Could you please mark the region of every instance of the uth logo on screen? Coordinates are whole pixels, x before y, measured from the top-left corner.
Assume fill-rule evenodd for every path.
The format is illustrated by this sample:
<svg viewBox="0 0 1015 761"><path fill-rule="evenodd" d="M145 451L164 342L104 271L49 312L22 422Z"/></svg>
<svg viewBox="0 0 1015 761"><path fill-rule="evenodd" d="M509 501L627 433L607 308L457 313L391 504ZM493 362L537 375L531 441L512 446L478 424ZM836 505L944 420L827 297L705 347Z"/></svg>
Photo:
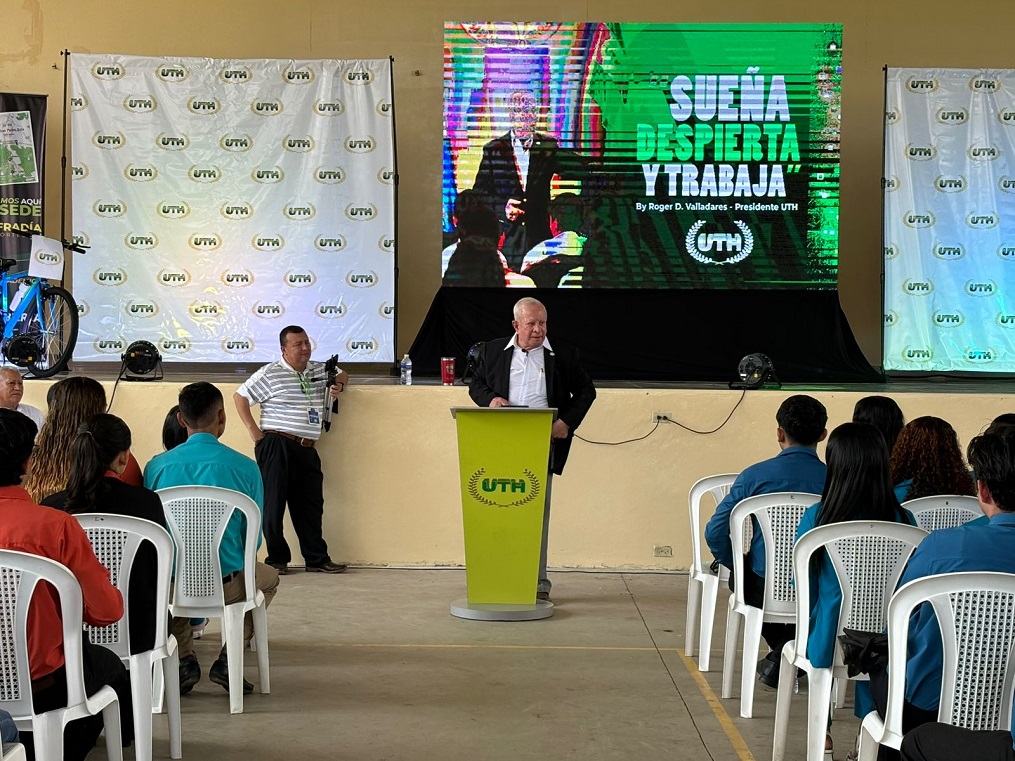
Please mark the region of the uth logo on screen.
<svg viewBox="0 0 1015 761"><path fill-rule="evenodd" d="M727 265L738 264L747 258L754 249L755 239L749 227L743 221L737 220L734 223L740 233L720 232L704 232L707 222L699 219L690 228L685 238L685 244L688 254L698 262L708 265Z"/></svg>

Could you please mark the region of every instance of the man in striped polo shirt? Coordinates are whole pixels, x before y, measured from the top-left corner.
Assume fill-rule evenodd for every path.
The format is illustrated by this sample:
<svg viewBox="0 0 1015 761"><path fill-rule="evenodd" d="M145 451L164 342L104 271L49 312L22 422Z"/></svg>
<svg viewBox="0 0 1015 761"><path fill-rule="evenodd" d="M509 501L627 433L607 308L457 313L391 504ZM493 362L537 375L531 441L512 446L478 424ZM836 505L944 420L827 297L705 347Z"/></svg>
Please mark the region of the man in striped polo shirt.
<svg viewBox="0 0 1015 761"><path fill-rule="evenodd" d="M323 508L323 477L320 458L315 448L321 433L325 407L344 390L348 382L348 374L340 370L328 393L325 363L311 361L311 341L302 327L291 325L280 331L281 359L258 369L233 395L236 408L255 445L255 456L264 484L264 534L267 546L267 563L286 575L292 555L283 533L283 518L287 502L307 572L342 573L348 566L331 561L322 532ZM250 408L255 404L260 404L260 426L254 419Z"/></svg>

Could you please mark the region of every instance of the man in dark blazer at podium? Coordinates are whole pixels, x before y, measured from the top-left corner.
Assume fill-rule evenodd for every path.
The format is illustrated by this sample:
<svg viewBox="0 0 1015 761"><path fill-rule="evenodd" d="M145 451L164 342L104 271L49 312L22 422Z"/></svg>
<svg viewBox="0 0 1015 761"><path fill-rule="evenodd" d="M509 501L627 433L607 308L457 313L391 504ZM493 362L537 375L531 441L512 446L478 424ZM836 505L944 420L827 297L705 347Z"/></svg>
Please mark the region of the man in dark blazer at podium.
<svg viewBox="0 0 1015 761"><path fill-rule="evenodd" d="M562 474L574 433L590 408L597 394L592 381L581 365L577 349L555 341L552 347L547 337L547 312L542 303L532 298L523 298L515 304L513 312L514 335L485 343L472 383L469 387L470 396L479 406L490 407L520 406L557 408L558 412L551 431L552 444L545 493L543 529L537 591L537 599L549 600L551 584L547 576L547 552L552 476Z"/></svg>
<svg viewBox="0 0 1015 761"><path fill-rule="evenodd" d="M548 211L552 180L555 174L568 179L581 179L584 167L584 160L573 152L561 148L553 137L536 131L539 114L538 104L532 92L521 90L509 94L508 105L511 130L485 144L473 189L491 205L501 222L504 239L501 249L512 271L519 273L525 254L536 245L551 238Z"/></svg>

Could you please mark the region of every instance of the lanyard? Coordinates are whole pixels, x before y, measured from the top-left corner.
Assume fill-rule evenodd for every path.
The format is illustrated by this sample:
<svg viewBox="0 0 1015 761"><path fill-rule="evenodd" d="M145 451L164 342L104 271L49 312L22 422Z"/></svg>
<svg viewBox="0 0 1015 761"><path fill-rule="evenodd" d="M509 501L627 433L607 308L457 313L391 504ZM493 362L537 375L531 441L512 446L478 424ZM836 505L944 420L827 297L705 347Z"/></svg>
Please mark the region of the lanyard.
<svg viewBox="0 0 1015 761"><path fill-rule="evenodd" d="M307 399L309 405L313 401L311 397L312 392L310 380L303 374L302 374L297 371L295 371L300 387L301 391Z"/></svg>

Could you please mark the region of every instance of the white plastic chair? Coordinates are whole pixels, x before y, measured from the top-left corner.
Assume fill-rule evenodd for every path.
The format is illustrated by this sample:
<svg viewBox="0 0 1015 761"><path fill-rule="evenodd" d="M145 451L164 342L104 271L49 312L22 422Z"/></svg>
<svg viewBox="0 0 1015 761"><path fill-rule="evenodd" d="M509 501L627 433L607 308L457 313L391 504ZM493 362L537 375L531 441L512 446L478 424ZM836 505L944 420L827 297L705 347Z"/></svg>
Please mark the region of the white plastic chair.
<svg viewBox="0 0 1015 761"><path fill-rule="evenodd" d="M703 559L701 531L702 502L709 493L717 506L728 493L737 475L730 473L705 477L694 483L689 494L689 513L691 533L692 559L688 577L688 586L685 633L685 655L692 658L698 648L698 667L701 672L709 672L713 626L720 586L728 581L730 570L720 565L718 574L712 574Z"/></svg>
<svg viewBox="0 0 1015 761"><path fill-rule="evenodd" d="M902 505L913 514L919 527L929 531L957 527L984 515L976 497L964 495L934 495L906 501Z"/></svg>
<svg viewBox="0 0 1015 761"><path fill-rule="evenodd" d="M158 490L177 549L175 559L176 577L170 606L175 617L222 618L222 637L227 653L231 713L243 713L243 625L245 612L252 613L261 695L270 693L266 606L263 593L255 588L255 572L257 540L261 530L261 513L256 503L246 495L232 490L207 486L179 486ZM225 605L218 547L234 509L246 516L246 532L244 542L244 565L245 599L239 602Z"/></svg>
<svg viewBox="0 0 1015 761"><path fill-rule="evenodd" d="M926 601L933 606L940 628L943 645L943 663L938 721L973 730L1008 730L1011 726L1015 671L1012 666L1015 631L1011 624L1015 616L1015 575L991 572L959 572L926 577L908 583L896 592L888 607L889 668L886 715L883 721L874 710L863 719L860 732L859 761L875 761L879 744L899 749L903 738L902 723L910 614Z"/></svg>
<svg viewBox="0 0 1015 761"><path fill-rule="evenodd" d="M0 550L0 651L5 655L0 661L0 706L11 714L20 731L32 731L37 760L46 761L64 758L64 728L68 722L101 713L104 721L108 761L122 761L121 728L118 699L112 687L104 686L91 696L86 695L83 673L82 639L83 605L80 585L69 569L56 561L36 555L8 550ZM28 652L27 618L32 595L40 581L48 582L57 591L62 621L67 693L67 706L36 715L33 707L32 688Z"/></svg>
<svg viewBox="0 0 1015 761"><path fill-rule="evenodd" d="M27 757L25 749L23 745L19 743L12 743L3 745L3 761L26 761Z"/></svg>
<svg viewBox="0 0 1015 761"><path fill-rule="evenodd" d="M744 718L751 718L753 713L754 679L760 645L762 624L771 622L795 624L795 589L792 583L792 551L798 525L805 509L821 500L819 494L782 492L748 497L736 505L730 515L731 542L733 546L735 589L729 600L722 681L722 698L731 698L734 674L736 646L740 633L740 619L744 621L740 715ZM744 554L736 549L744 547L746 527L752 517L756 520L764 538L766 559L765 594L762 609L747 604L744 595Z"/></svg>
<svg viewBox="0 0 1015 761"><path fill-rule="evenodd" d="M164 528L147 520L128 516L95 513L75 515L87 535L98 560L109 570L112 582L120 591L125 603L125 613L120 621L108 627L84 626L91 641L114 652L130 668L135 734L136 761L152 761L153 668L160 665L167 689L170 756L174 759L182 759L182 740L179 686L179 657L176 640L168 631L169 592L174 549L172 540ZM132 655L129 635L131 618L143 612L130 610L128 592L131 573L138 549L145 540L152 543L157 553L157 569L155 593L155 637L153 649Z"/></svg>
<svg viewBox="0 0 1015 761"><path fill-rule="evenodd" d="M810 634L810 562L814 553L823 548L831 562L843 594L836 634L841 635L844 627L866 632L881 633L886 626L888 602L914 549L928 533L920 528L898 523L874 521L850 521L819 526L805 533L797 542L793 551L794 576L797 591L795 640L784 647L780 661L779 687L776 700L773 761L782 761L785 755L789 726L789 713L795 669L803 669L808 675L807 761L823 761L825 736L830 713L833 678L844 680L849 678L836 642L833 667L816 668L806 656L807 641Z"/></svg>

